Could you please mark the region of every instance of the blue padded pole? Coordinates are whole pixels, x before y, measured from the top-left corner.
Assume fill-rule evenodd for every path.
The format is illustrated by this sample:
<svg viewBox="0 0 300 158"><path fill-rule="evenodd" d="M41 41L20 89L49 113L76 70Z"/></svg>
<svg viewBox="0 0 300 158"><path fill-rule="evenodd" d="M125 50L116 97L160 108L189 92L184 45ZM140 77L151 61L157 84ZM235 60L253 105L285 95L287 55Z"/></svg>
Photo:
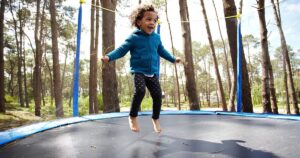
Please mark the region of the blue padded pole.
<svg viewBox="0 0 300 158"><path fill-rule="evenodd" d="M79 67L80 51L80 47L81 33L82 15L82 2L80 2L80 4L78 16L78 21L77 38L77 44L76 53L75 64L74 73L73 96L73 115L74 117L78 116L78 97L79 79Z"/></svg>
<svg viewBox="0 0 300 158"><path fill-rule="evenodd" d="M160 34L160 23L158 23L157 30L157 34Z"/></svg>
<svg viewBox="0 0 300 158"><path fill-rule="evenodd" d="M238 19L237 17L238 22L237 29L237 51L238 49L237 58L237 112L242 112L242 50L243 46L242 43L241 26L241 21L239 17L239 12L238 15Z"/></svg>

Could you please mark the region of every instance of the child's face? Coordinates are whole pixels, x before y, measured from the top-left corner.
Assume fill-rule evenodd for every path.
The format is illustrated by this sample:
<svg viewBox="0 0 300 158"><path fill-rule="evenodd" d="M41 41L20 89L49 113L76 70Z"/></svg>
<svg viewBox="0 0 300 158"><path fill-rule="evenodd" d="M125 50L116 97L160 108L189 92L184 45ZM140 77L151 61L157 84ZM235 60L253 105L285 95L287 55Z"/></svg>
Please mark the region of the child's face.
<svg viewBox="0 0 300 158"><path fill-rule="evenodd" d="M150 11L146 11L144 14L143 18L142 19L137 21L137 23L141 30L142 30L146 33L150 35L155 29L157 20L158 17L156 12Z"/></svg>

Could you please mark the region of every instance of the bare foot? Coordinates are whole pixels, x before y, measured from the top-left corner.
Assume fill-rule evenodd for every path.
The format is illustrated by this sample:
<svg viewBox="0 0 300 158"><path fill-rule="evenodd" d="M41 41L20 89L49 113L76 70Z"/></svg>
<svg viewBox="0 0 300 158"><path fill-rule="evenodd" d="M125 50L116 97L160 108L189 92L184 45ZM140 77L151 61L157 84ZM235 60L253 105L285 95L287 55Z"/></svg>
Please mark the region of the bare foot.
<svg viewBox="0 0 300 158"><path fill-rule="evenodd" d="M154 130L156 133L160 133L162 130L160 126L159 120L157 118L156 120L152 119L152 123L153 123Z"/></svg>
<svg viewBox="0 0 300 158"><path fill-rule="evenodd" d="M130 129L134 132L139 132L140 130L137 122L137 118L135 117L128 116L130 117L128 117Z"/></svg>

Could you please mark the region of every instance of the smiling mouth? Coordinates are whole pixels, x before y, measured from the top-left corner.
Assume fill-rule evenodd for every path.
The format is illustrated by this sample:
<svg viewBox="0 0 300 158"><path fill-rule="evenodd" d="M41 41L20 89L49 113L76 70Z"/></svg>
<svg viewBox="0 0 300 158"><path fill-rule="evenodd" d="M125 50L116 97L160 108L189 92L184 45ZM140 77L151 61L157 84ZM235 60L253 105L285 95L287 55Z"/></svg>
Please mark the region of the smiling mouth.
<svg viewBox="0 0 300 158"><path fill-rule="evenodd" d="M148 26L148 29L154 29L156 27L150 26Z"/></svg>

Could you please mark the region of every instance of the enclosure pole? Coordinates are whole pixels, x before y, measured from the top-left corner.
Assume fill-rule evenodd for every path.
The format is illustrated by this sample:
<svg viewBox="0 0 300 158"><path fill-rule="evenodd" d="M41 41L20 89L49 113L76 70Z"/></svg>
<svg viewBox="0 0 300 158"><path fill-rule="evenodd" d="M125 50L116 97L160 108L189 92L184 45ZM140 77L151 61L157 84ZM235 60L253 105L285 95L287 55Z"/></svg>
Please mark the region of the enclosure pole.
<svg viewBox="0 0 300 158"><path fill-rule="evenodd" d="M74 117L78 116L78 97L79 79L79 67L80 51L80 47L81 33L82 15L82 4L86 1L84 0L80 0L80 4L78 16L78 20L77 37L77 43L76 52L74 72L73 96L73 115Z"/></svg>
<svg viewBox="0 0 300 158"><path fill-rule="evenodd" d="M160 34L160 20L158 18L157 23L157 34Z"/></svg>
<svg viewBox="0 0 300 158"><path fill-rule="evenodd" d="M237 51L238 49L237 56L237 112L242 112L242 50L243 46L242 43L241 26L241 20L239 12L237 15L237 22L238 20L237 27Z"/></svg>

